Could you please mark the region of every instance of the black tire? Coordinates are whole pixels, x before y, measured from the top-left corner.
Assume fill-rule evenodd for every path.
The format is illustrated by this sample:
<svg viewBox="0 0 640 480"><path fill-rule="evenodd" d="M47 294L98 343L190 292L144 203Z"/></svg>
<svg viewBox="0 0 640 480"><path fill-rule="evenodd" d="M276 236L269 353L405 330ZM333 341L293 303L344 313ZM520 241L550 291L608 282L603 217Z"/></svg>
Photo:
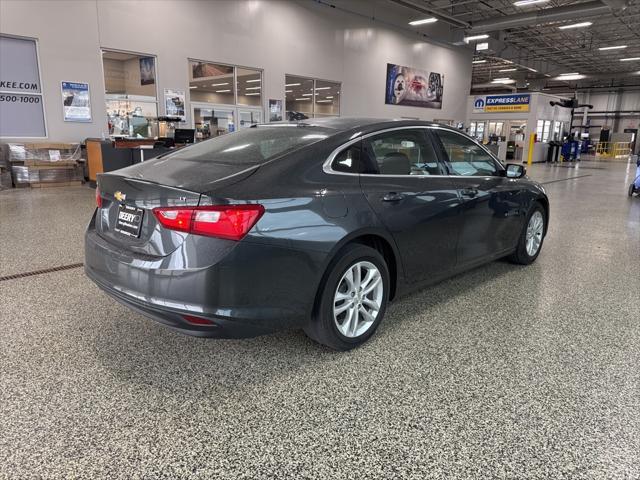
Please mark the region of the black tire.
<svg viewBox="0 0 640 480"><path fill-rule="evenodd" d="M635 192L635 187L634 183L632 183L629 188L628 194L631 198Z"/></svg>
<svg viewBox="0 0 640 480"><path fill-rule="evenodd" d="M359 346L371 337L384 317L389 297L390 287L390 277L388 267L382 255L376 249L360 244L349 244L342 249L328 268L328 272L319 288L317 303L313 317L304 330L307 335L317 342L336 350L345 351ZM377 316L366 332L356 337L346 337L338 329L333 314L334 296L342 278L349 268L362 261L367 261L375 265L380 272L383 286L383 296Z"/></svg>
<svg viewBox="0 0 640 480"><path fill-rule="evenodd" d="M515 264L528 265L534 262L542 249L546 232L547 218L545 210L540 203L536 202L531 208L526 217L518 242L515 252L508 257L508 260ZM527 229L530 220L535 212L541 212L545 228L545 229L538 249L534 255L529 255L526 248L526 240Z"/></svg>

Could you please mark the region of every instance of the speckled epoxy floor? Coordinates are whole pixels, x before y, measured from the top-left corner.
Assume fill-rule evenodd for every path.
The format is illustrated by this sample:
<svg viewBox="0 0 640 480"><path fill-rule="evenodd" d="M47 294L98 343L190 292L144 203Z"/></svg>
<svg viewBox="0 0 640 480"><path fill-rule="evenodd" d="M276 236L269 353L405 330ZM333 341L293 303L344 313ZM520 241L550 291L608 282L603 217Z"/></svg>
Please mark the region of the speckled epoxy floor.
<svg viewBox="0 0 640 480"><path fill-rule="evenodd" d="M539 260L528 268L501 262L493 263L396 302L375 337L365 346L349 353L333 353L315 345L298 332L287 332L243 341L195 339L171 332L111 301L87 280L78 269L0 282L0 478L285 478L636 479L640 477L640 200L625 195L633 169L624 163L606 164L593 162L576 169L535 165L530 176L547 183L553 211L550 232ZM80 189L0 192L0 276L82 261L82 231L92 209L93 191Z"/></svg>

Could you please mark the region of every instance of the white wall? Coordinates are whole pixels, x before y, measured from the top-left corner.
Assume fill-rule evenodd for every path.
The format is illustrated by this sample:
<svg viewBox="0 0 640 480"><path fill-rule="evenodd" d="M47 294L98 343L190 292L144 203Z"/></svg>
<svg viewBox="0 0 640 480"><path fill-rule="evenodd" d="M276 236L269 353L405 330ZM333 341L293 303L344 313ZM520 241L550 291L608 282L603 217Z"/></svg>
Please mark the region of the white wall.
<svg viewBox="0 0 640 480"><path fill-rule="evenodd" d="M39 40L41 72L49 138L60 141L78 141L91 136L100 136L107 130L100 49L104 48L156 55L157 88L160 104L159 113L164 113L161 95L165 88L189 91L187 58L264 68L263 107L269 98L284 99L284 75L288 73L342 82L340 110L343 116L414 117L430 120L435 118L462 121L466 116L466 100L470 87L472 51L465 48L451 48L425 42L418 37L362 15L354 15L320 5L310 0L285 1L275 0L226 0L208 1L186 0L145 1L141 0L80 1L68 0L1 0L0 5L0 32L33 37ZM402 64L444 74L444 102L442 110L384 105L386 63ZM63 123L60 81L89 82L94 120L91 124ZM337 0L336 4L365 11L375 3L361 0ZM377 18L384 18L385 12L377 2Z"/></svg>
<svg viewBox="0 0 640 480"><path fill-rule="evenodd" d="M592 140L596 140L599 138L601 127L606 126L610 129L611 133L621 133L626 129L640 129L640 90L630 90L632 91L591 92L582 92L578 94L578 98L581 103L593 104L594 109L589 111L596 112L609 112L609 115L595 114L590 118L590 124L596 127L589 130ZM614 113L620 110L634 113L625 113L618 116Z"/></svg>

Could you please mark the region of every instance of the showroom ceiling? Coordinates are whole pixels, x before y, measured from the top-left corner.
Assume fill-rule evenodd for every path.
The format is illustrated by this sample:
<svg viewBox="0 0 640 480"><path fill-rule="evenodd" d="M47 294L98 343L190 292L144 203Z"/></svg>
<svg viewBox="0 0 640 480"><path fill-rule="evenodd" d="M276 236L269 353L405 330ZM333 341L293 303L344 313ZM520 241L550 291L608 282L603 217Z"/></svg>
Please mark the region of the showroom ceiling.
<svg viewBox="0 0 640 480"><path fill-rule="evenodd" d="M640 2L620 0L548 0L521 6L514 5L515 0L387 0L405 11L410 19L433 17L451 26L451 43L461 44L464 36L488 34L489 38L469 43L488 42L488 49L476 52L473 67L473 90L511 89L520 88L554 90L581 87L607 87L627 85L640 85ZM556 77L567 73L578 74L585 77L561 81ZM428 32L430 24L408 27L423 32ZM560 28L590 21L591 25L574 28ZM513 82L505 84L491 83L500 78L508 78ZM607 47L626 47L617 49L599 50ZM620 61L628 58L638 58L638 60Z"/></svg>

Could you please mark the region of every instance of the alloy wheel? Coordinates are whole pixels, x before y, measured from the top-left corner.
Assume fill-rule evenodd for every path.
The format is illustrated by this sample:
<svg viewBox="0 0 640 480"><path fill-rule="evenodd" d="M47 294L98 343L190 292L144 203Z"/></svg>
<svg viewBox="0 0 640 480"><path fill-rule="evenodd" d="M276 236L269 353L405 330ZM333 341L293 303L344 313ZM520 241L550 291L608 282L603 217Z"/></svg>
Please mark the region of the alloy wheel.
<svg viewBox="0 0 640 480"><path fill-rule="evenodd" d="M384 285L380 271L373 263L366 261L359 261L348 268L340 280L334 296L333 311L335 325L343 336L350 338L359 337L368 331L374 323L379 313L382 304L384 292Z"/></svg>
<svg viewBox="0 0 640 480"><path fill-rule="evenodd" d="M530 219L527 227L526 238L526 250L528 255L532 257L537 253L542 242L544 227L544 221L543 214L538 210L533 213Z"/></svg>

